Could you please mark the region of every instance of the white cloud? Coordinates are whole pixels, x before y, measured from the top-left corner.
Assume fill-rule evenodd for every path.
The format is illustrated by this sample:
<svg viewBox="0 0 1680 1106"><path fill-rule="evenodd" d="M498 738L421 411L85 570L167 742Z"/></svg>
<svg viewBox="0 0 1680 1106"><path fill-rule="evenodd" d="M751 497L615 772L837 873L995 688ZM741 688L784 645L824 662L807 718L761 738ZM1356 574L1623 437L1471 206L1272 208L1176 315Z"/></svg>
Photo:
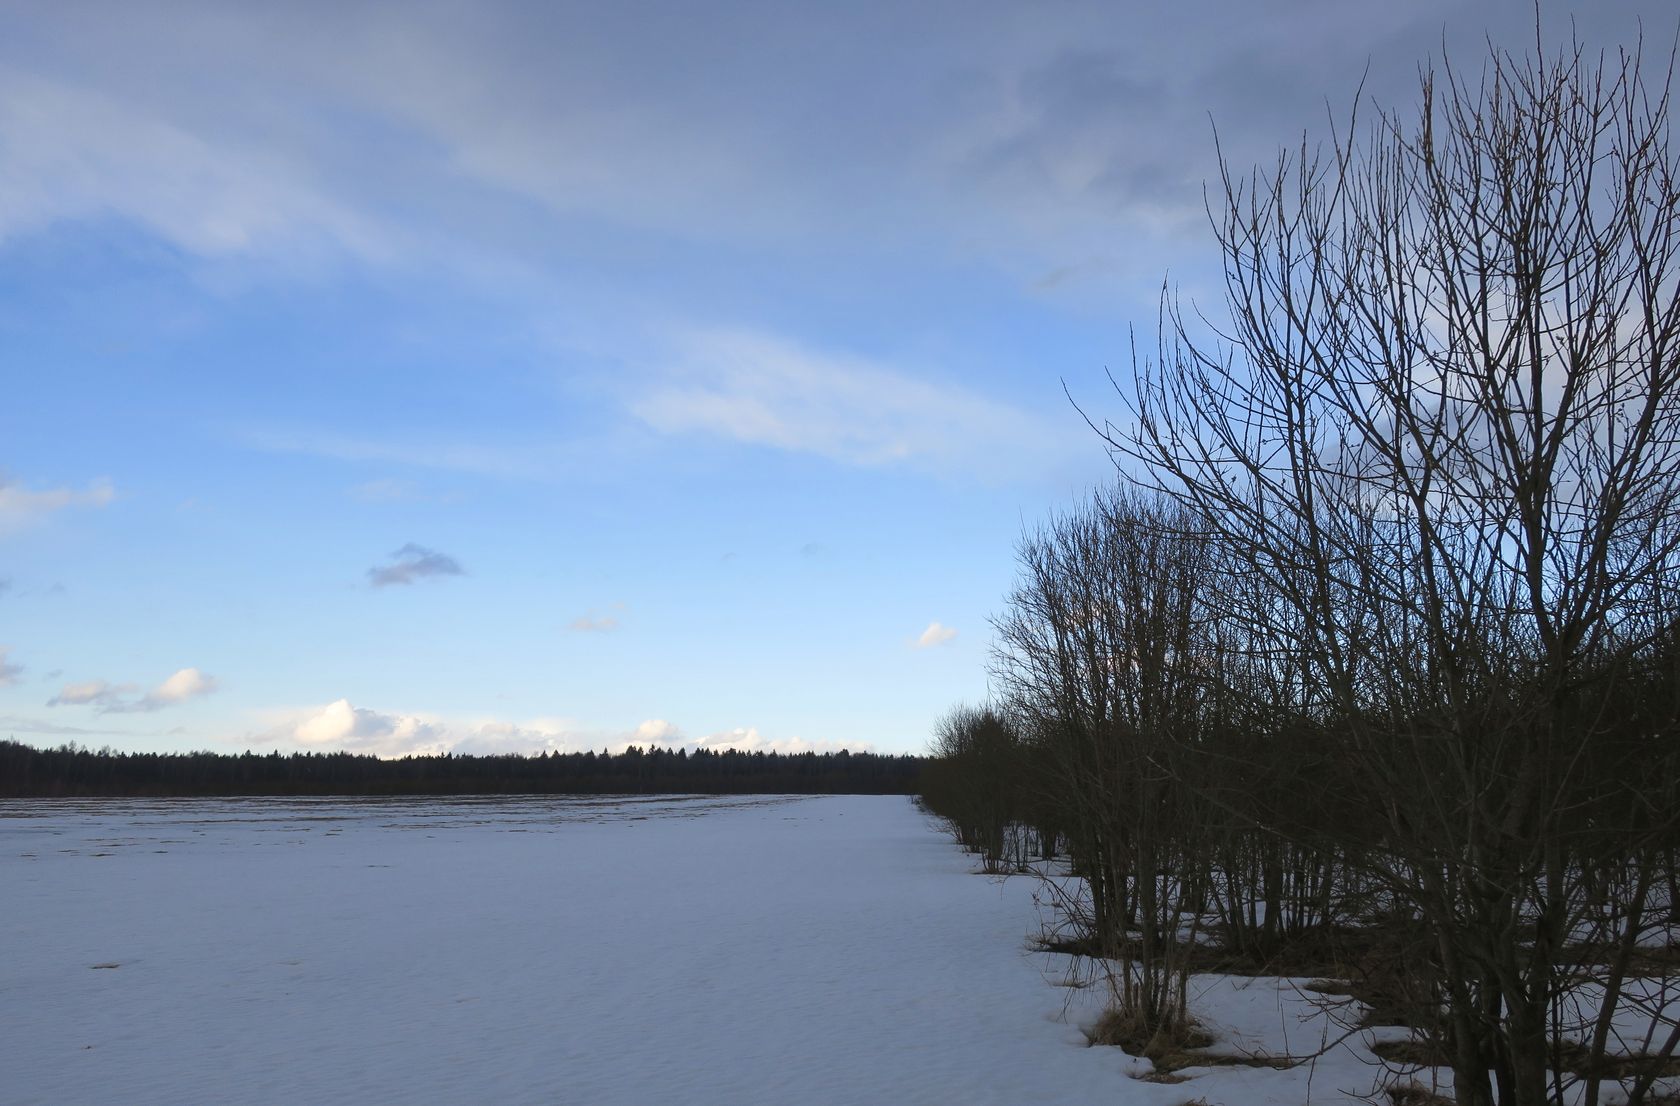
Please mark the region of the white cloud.
<svg viewBox="0 0 1680 1106"><path fill-rule="evenodd" d="M58 488L31 490L19 482L0 475L0 533L10 530L18 530L37 522L54 513L73 506L105 507L115 498L115 492L109 481L101 479L90 483L86 489Z"/></svg>
<svg viewBox="0 0 1680 1106"><path fill-rule="evenodd" d="M540 718L524 722L492 720L452 725L438 722L437 727L451 743L447 750L457 754L476 755L529 755L546 752L582 751L587 745L575 743L580 733L575 722L567 719Z"/></svg>
<svg viewBox="0 0 1680 1106"><path fill-rule="evenodd" d="M420 712L383 711L358 707L346 698L322 706L268 713L265 728L244 738L252 746L298 747L308 750L341 751L392 758L410 755L533 755L547 752L570 753L594 750L618 754L630 746L719 750L734 749L784 753L870 751L868 743L845 744L794 737L778 739L767 738L754 727L738 727L695 739L687 738L680 726L661 718L646 719L630 730L591 729L568 717L541 717L523 721L496 719L451 719Z"/></svg>
<svg viewBox="0 0 1680 1106"><path fill-rule="evenodd" d="M744 751L760 751L786 754L838 752L844 750L859 752L873 751L870 743L840 743L822 740L808 740L797 736L780 739L765 738L755 727L737 727L708 735L694 742L693 747L717 751L729 749Z"/></svg>
<svg viewBox="0 0 1680 1106"><path fill-rule="evenodd" d="M610 632L619 628L619 621L616 617L609 615L597 617L591 613L579 616L569 624L569 629L579 632Z"/></svg>
<svg viewBox="0 0 1680 1106"><path fill-rule="evenodd" d="M793 452L811 453L847 464L875 467L905 464L944 471L977 469L994 475L1020 468L1040 469L1059 452L1055 436L1040 418L951 384L936 383L864 357L809 348L776 336L746 331L719 330L694 333L683 339L664 379L631 402L631 412L656 429L668 433L698 432Z"/></svg>
<svg viewBox="0 0 1680 1106"><path fill-rule="evenodd" d="M449 719L423 712L384 711L355 706L348 698L342 698L324 706L269 713L270 723L265 731L246 738L256 743L368 754L386 758L451 753L467 755L535 754L549 751L567 752L628 746L632 735L589 732L568 718L543 717L520 722L496 719Z"/></svg>
<svg viewBox="0 0 1680 1106"><path fill-rule="evenodd" d="M958 630L943 625L937 621L932 621L913 643L914 647L920 649L936 647L948 643L958 635Z"/></svg>
<svg viewBox="0 0 1680 1106"><path fill-rule="evenodd" d="M10 646L0 646L0 687L12 686L20 682L19 678L23 671L23 667L9 662Z"/></svg>
<svg viewBox="0 0 1680 1106"><path fill-rule="evenodd" d="M452 744L441 727L433 720L417 715L389 714L353 706L348 699L339 699L295 722L284 735L302 746L389 756L446 752Z"/></svg>
<svg viewBox="0 0 1680 1106"><path fill-rule="evenodd" d="M521 722L497 719L451 719L425 712L386 711L356 706L346 697L322 706L269 712L266 730L246 736L247 742L329 751L342 751L392 758L414 755L492 755L582 751L630 744L629 735L589 732L570 719L545 716Z"/></svg>
<svg viewBox="0 0 1680 1106"><path fill-rule="evenodd" d="M215 692L219 685L215 677L209 675L196 668L189 667L178 670L148 695L147 700L160 706L179 703Z"/></svg>
<svg viewBox="0 0 1680 1106"><path fill-rule="evenodd" d="M682 735L679 727L663 719L652 719L641 722L634 733L638 744L666 745L680 744Z"/></svg>
<svg viewBox="0 0 1680 1106"><path fill-rule="evenodd" d="M520 723L494 720L448 724L440 722L440 730L453 741L449 751L477 755L513 753L530 754L546 752L565 753L604 749L617 754L632 745L674 747L685 744L680 728L662 719L647 719L630 731L592 730L569 718L540 718Z"/></svg>
<svg viewBox="0 0 1680 1106"><path fill-rule="evenodd" d="M100 713L142 713L160 710L211 694L219 688L219 680L197 668L189 667L178 670L162 683L144 695L136 695L138 688L135 684L113 684L102 679L65 684L55 696L47 702L47 706L93 706Z"/></svg>

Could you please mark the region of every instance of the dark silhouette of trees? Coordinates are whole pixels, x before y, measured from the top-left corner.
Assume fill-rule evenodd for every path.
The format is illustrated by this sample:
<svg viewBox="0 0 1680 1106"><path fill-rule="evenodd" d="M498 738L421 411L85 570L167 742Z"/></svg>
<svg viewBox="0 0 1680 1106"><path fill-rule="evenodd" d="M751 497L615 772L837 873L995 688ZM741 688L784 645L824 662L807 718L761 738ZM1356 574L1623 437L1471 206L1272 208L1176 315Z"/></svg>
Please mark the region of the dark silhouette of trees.
<svg viewBox="0 0 1680 1106"><path fill-rule="evenodd" d="M924 769L921 790L922 802L948 820L961 846L981 856L984 870L996 873L1019 865L1021 858L1016 840L1028 818L1023 772L1028 768L1022 740L1007 718L995 708L958 706L939 722L934 735L932 759Z"/></svg>
<svg viewBox="0 0 1680 1106"><path fill-rule="evenodd" d="M760 751L662 749L633 746L622 753L548 753L536 756L415 756L392 760L347 753L123 753L70 746L42 750L12 741L0 741L0 797L303 795L356 795L769 793L786 794L914 794L922 758L851 752L784 754Z"/></svg>

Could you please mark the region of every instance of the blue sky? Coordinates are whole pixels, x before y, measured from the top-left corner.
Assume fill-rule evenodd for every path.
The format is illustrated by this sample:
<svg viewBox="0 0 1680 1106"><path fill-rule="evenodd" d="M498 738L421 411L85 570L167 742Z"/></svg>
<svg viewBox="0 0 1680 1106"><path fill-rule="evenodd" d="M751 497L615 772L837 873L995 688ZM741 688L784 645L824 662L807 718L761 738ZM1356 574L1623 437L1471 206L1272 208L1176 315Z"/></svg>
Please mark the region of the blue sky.
<svg viewBox="0 0 1680 1106"><path fill-rule="evenodd" d="M990 625L1013 579L1013 545L1022 530L1113 473L1063 386L1099 417L1119 414L1105 371L1127 369L1129 328L1152 332L1161 282L1218 303L1201 183L1216 173L1212 126L1233 161L1262 159L1346 107L1359 83L1381 104L1410 103L1419 62L1443 46L1473 60L1485 33L1519 47L1534 36L1529 3L1299 1L1264 5L1193 0L1173 5L1122 4L0 4L0 735L131 749L535 750L616 747L628 742L919 751L939 713L985 696ZM1669 4L1580 4L1578 32L1592 46L1674 35ZM1547 4L1546 36L1566 33L1574 6Z"/></svg>

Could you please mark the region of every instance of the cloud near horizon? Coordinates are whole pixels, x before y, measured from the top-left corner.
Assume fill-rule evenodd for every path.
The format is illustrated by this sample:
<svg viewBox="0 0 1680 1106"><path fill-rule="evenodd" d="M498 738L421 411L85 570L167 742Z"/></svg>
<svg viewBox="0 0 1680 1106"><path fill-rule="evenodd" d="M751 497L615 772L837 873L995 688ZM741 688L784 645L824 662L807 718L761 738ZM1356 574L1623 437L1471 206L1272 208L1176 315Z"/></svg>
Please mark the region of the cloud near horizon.
<svg viewBox="0 0 1680 1106"><path fill-rule="evenodd" d="M371 587L378 588L395 585L410 585L421 580L439 577L465 575L465 571L456 559L447 555L411 542L395 551L389 564L370 568L367 573Z"/></svg>
<svg viewBox="0 0 1680 1106"><path fill-rule="evenodd" d="M453 720L426 713L387 712L357 706L343 697L324 706L277 713L266 730L244 736L247 744L289 747L317 751L342 751L393 758L415 755L526 755L596 751L620 752L631 746L720 751L726 749L785 753L855 751L873 751L871 744L766 738L755 727L738 727L691 740L678 725L664 719L647 719L626 732L590 729L569 718L547 717L521 722L493 719Z"/></svg>
<svg viewBox="0 0 1680 1106"><path fill-rule="evenodd" d="M797 736L780 739L766 738L755 727L738 727L709 735L692 743L691 747L717 751L726 750L775 752L780 754L825 753L844 751L867 752L873 751L873 745L863 742L845 743L822 740L808 740Z"/></svg>
<svg viewBox="0 0 1680 1106"><path fill-rule="evenodd" d="M369 753L382 756L398 756L413 753L439 753L448 751L451 744L435 722L417 715L389 714L353 706L348 699L340 698L294 724L285 735L303 747Z"/></svg>
<svg viewBox="0 0 1680 1106"><path fill-rule="evenodd" d="M320 707L281 713L278 723L255 737L259 742L290 745L310 750L343 751L386 758L453 753L472 755L532 754L551 751L566 752L632 744L635 734L601 734L585 731L569 718L540 718L522 722L493 719L452 720L428 713L378 710L356 706L346 697ZM662 722L643 723L642 728L667 726Z"/></svg>

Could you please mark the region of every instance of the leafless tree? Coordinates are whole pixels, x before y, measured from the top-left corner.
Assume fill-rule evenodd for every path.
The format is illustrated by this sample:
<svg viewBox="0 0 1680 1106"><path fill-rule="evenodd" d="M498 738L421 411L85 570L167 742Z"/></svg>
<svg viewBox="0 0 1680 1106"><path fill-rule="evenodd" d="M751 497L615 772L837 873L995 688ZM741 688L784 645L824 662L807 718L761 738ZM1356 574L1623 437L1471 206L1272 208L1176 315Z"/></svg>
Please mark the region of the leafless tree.
<svg viewBox="0 0 1680 1106"><path fill-rule="evenodd" d="M1638 50L1605 60L1574 47L1555 55L1490 52L1478 77L1447 65L1423 75L1417 115L1390 114L1249 174L1226 168L1212 208L1225 268L1228 313L1215 319L1167 299L1158 357L1138 359L1126 423L1107 427L1107 438L1200 525L1211 526L1260 597L1301 709L1293 711L1339 779L1358 789L1375 834L1347 830L1362 864L1429 933L1429 956L1417 968L1439 995L1414 1015L1449 1055L1460 1106L1538 1106L1576 1092L1594 1105L1621 1020L1653 989L1638 952L1660 919L1663 857L1672 874L1675 839L1673 632L1680 512L1680 167L1670 147L1669 69L1650 75ZM1673 1054L1680 1030L1662 1025L1635 1049L1653 1058Z"/></svg>
<svg viewBox="0 0 1680 1106"><path fill-rule="evenodd" d="M1057 519L1021 543L1022 579L998 625L1000 644L993 673L1034 744L1040 769L1034 781L1045 792L1089 895L1088 939L1114 973L1117 1014L1138 1046L1182 1038L1189 1020L1184 996L1192 939L1180 931L1199 914L1185 905L1204 896L1207 866L1196 836L1198 796L1180 762L1195 749L1208 720L1208 705L1217 674L1204 632L1213 581L1210 548L1173 504L1118 488L1098 494L1088 506Z"/></svg>

